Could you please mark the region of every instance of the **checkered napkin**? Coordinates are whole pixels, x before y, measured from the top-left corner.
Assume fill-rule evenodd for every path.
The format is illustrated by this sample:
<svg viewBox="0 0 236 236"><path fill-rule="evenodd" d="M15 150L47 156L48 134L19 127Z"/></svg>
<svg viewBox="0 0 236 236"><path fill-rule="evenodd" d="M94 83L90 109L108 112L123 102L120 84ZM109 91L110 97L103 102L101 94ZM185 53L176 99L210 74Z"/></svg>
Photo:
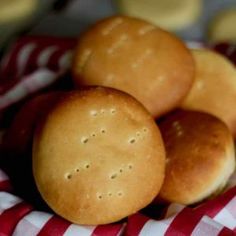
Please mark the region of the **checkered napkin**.
<svg viewBox="0 0 236 236"><path fill-rule="evenodd" d="M51 236L85 236L89 235L94 236L116 236L121 235L134 236L138 235L145 236L180 236L184 235L205 236L217 236L236 235L236 187L234 187L236 182L236 174L231 178L229 188L225 193L213 200L208 201L195 208L188 207L177 204L171 204L164 210L162 219L151 218L146 214L137 213L131 216L123 223L118 223L99 226L88 226L76 225L69 222L56 215L49 213L39 211L29 204L15 195L14 190L7 175L0 168L0 236L6 236L10 235L19 236L34 236L38 235L42 236L46 235ZM59 77L68 71L71 63L71 56L75 43L75 39L61 39L45 37L28 37L19 39L1 63L0 72L0 110L7 108L12 104L33 93L56 82ZM228 45L219 45L213 48L228 56L231 59L235 59L235 48ZM226 51L225 46L231 48ZM157 208L153 206L153 212Z"/></svg>
<svg viewBox="0 0 236 236"><path fill-rule="evenodd" d="M0 67L0 110L1 110L37 91L52 84L69 69L71 63L72 49L74 48L76 41L75 39L65 38L41 37L28 36L20 39L16 42L1 62Z"/></svg>
<svg viewBox="0 0 236 236"><path fill-rule="evenodd" d="M112 224L100 226L82 226L73 224L63 219L58 216L54 215L44 212L37 211L34 207L24 201L11 193L12 187L9 179L7 175L0 169L0 236L11 236L9 235L17 236L78 236L116 236L122 233L124 228L124 224Z"/></svg>

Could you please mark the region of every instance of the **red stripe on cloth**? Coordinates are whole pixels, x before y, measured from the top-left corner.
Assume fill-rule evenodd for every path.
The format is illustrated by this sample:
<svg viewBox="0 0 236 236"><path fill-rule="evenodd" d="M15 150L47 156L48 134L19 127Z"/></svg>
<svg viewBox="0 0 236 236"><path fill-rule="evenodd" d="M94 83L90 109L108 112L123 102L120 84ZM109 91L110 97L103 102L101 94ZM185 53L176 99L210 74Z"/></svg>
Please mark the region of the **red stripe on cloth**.
<svg viewBox="0 0 236 236"><path fill-rule="evenodd" d="M225 193L212 200L210 200L205 203L194 209L194 211L196 214L205 215L210 216L208 217L212 218L218 214L236 195L236 186Z"/></svg>
<svg viewBox="0 0 236 236"><path fill-rule="evenodd" d="M48 68L53 71L59 71L61 69L59 63L59 59L60 61L61 56L65 54L65 50L63 49L59 49L53 53L50 57L48 63Z"/></svg>
<svg viewBox="0 0 236 236"><path fill-rule="evenodd" d="M92 236L117 236L118 234L121 230L123 226L123 224L111 224L107 225L101 225L96 227L92 234Z"/></svg>
<svg viewBox="0 0 236 236"><path fill-rule="evenodd" d="M63 235L68 228L68 227L72 224L67 221L57 216L53 216L43 227L38 234L38 236L46 236L44 235L51 236L63 236Z"/></svg>
<svg viewBox="0 0 236 236"><path fill-rule="evenodd" d="M147 221L149 220L149 218L145 216L138 213L134 215L133 215L128 218L128 222L126 227L125 230L125 236L134 236L139 235L139 234Z"/></svg>
<svg viewBox="0 0 236 236"><path fill-rule="evenodd" d="M12 191L12 187L10 181L11 180L5 180L1 182L0 183L0 191L4 191L8 192Z"/></svg>
<svg viewBox="0 0 236 236"><path fill-rule="evenodd" d="M33 207L30 205L24 202L22 202L4 211L0 216L0 235L12 235L13 232L18 222L27 214L32 211Z"/></svg>
<svg viewBox="0 0 236 236"><path fill-rule="evenodd" d="M192 209L188 208L184 208L181 212L176 215L174 219L171 223L165 234L165 236L175 236L179 234L184 235L191 235L192 232L200 220L201 220L202 216L193 213Z"/></svg>
<svg viewBox="0 0 236 236"><path fill-rule="evenodd" d="M225 227L220 231L221 232L217 235L220 236L236 236L236 233L229 229Z"/></svg>
<svg viewBox="0 0 236 236"><path fill-rule="evenodd" d="M16 85L19 83L19 79L16 77L15 77L11 79L8 77L2 78L1 77L0 75L0 96L3 95ZM8 78L9 80L5 80L5 78L7 79Z"/></svg>
<svg viewBox="0 0 236 236"><path fill-rule="evenodd" d="M19 69L18 66L18 57L22 48L27 45L27 40L22 39L22 40L17 41L16 43L11 50L9 59L7 64L0 72L0 94L3 94L9 90L17 84L20 78L18 76Z"/></svg>
<svg viewBox="0 0 236 236"><path fill-rule="evenodd" d="M77 40L73 38L62 38L42 36L28 36L20 38L17 42L16 40L16 42L11 49L7 57L9 56L9 60L7 60L7 64L0 68L0 94L4 94L5 93L17 84L17 83L21 78L18 77L19 68L18 67L18 59L21 49L26 46L30 44L35 44L37 48L38 47L42 49L48 47L55 46L59 48L63 52L64 52L75 47L76 43ZM33 70L33 68L38 69L34 66L35 62L30 60L32 59L31 57L26 65L26 72L28 73ZM57 65L54 64L58 62L53 61L52 68L54 68L59 69ZM36 51L35 54L31 56L34 57L34 61L37 53ZM32 67L32 69L30 64L32 61L33 63ZM34 52L35 48L33 51Z"/></svg>
<svg viewBox="0 0 236 236"><path fill-rule="evenodd" d="M27 62L25 70L23 71L23 75L27 75L34 72L38 69L37 62L37 60L40 54L44 49L44 47L40 45L37 45L33 52L30 55L28 59L28 62Z"/></svg>
<svg viewBox="0 0 236 236"><path fill-rule="evenodd" d="M19 52L26 44L25 40L23 39L18 41L17 41L15 45L14 45L9 53L10 53L8 62L6 66L5 66L1 72L1 80L9 80L16 77L18 72L17 63L18 56Z"/></svg>
<svg viewBox="0 0 236 236"><path fill-rule="evenodd" d="M20 39L28 43L34 42L35 43L44 46L42 47L57 46L60 48L65 50L69 49L74 48L77 42L77 38L60 37L48 36L39 36L35 35L37 36L26 36Z"/></svg>

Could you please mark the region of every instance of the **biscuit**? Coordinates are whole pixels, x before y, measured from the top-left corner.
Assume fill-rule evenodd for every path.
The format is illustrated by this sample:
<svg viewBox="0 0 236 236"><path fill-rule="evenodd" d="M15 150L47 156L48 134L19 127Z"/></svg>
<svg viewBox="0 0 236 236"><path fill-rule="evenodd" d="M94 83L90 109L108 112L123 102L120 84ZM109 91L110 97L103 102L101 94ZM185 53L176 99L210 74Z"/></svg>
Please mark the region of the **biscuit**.
<svg viewBox="0 0 236 236"><path fill-rule="evenodd" d="M216 14L209 26L208 38L211 42L215 43L224 42L229 42L236 43L236 32L235 28L236 18L236 8L229 8L231 9L224 10Z"/></svg>
<svg viewBox="0 0 236 236"><path fill-rule="evenodd" d="M205 49L201 49L197 50L192 50L193 55L196 63L196 74L194 83L189 93L182 103L181 107L186 109L203 111L211 114L216 116L222 120L227 124L234 136L236 135L236 110L234 109L236 98L236 71L234 66L228 59L221 55L215 52Z"/></svg>
<svg viewBox="0 0 236 236"><path fill-rule="evenodd" d="M199 17L202 11L202 7L203 5L202 0L157 0L159 1L153 0L120 0L116 1L120 11L123 14L140 18L151 22L155 24L168 30L180 30L189 26L195 22Z"/></svg>
<svg viewBox="0 0 236 236"><path fill-rule="evenodd" d="M201 201L218 193L224 188L228 180L235 168L235 158L233 138L228 128L222 121L215 117L205 113L193 111L179 111L169 114L159 125L166 149L166 173L163 185L160 192L160 198L169 202L174 202L182 204L192 204Z"/></svg>
<svg viewBox="0 0 236 236"><path fill-rule="evenodd" d="M97 85L115 88L126 92L132 95L144 105L154 117L158 117L179 105L190 89L193 81L194 73L194 62L191 54L184 44L173 35L145 21L133 18L122 16L113 16L97 23L79 38L77 46L75 51L72 70L74 77L74 81L77 86L84 85Z"/></svg>
<svg viewBox="0 0 236 236"><path fill-rule="evenodd" d="M1 0L0 3L0 24L3 23L15 21L27 17L32 14L35 10L37 6L37 1L35 0Z"/></svg>
<svg viewBox="0 0 236 236"><path fill-rule="evenodd" d="M18 111L13 120L3 139L3 148L7 153L11 153L14 155L21 155L31 150L33 135L36 124L41 116L45 115L50 108L55 103L59 96L63 92L52 92L48 93L42 94L33 98L24 104L20 110Z"/></svg>
<svg viewBox="0 0 236 236"><path fill-rule="evenodd" d="M136 212L151 202L158 193L164 178L165 154L163 143L158 128L151 116L141 104L129 95L113 89L96 87L70 92L62 96L54 108L38 127L34 137L33 154L33 172L38 189L46 203L58 214L71 222L88 225L107 224L121 219Z"/></svg>

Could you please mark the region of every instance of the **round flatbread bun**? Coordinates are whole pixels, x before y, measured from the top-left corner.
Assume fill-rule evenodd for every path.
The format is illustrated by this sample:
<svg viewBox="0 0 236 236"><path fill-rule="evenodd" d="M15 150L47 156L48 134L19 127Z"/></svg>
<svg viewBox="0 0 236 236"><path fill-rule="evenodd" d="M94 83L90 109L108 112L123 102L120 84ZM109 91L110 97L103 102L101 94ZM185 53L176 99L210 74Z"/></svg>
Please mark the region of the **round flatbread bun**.
<svg viewBox="0 0 236 236"><path fill-rule="evenodd" d="M203 200L220 192L225 185L235 169L235 158L233 138L229 130L225 124L217 118L211 115L204 113L192 111L184 111L180 110L168 115L159 125L166 149L166 173L163 185L160 192L160 198L169 202L174 202L182 204L192 204Z"/></svg>
<svg viewBox="0 0 236 236"><path fill-rule="evenodd" d="M188 95L184 100L182 104L182 108L193 110L197 110L206 112L216 116L222 120L227 124L234 136L236 136L236 110L234 109L235 105L236 97L236 71L234 66L228 59L221 55L215 52L205 49L192 50L192 52L196 63L196 74L194 83Z"/></svg>
<svg viewBox="0 0 236 236"><path fill-rule="evenodd" d="M180 30L194 23L198 18L201 14L203 5L202 0L143 0L117 0L116 2L118 6L121 13L131 16L138 17L145 20L152 22L152 23L169 30Z"/></svg>
<svg viewBox="0 0 236 236"><path fill-rule="evenodd" d="M158 117L179 105L190 89L194 78L194 62L191 54L184 44L173 35L145 21L134 18L119 16L114 16L98 22L79 38L77 47L75 51L72 69L74 77L74 81L77 86L86 85L98 85L112 87L126 92L132 95L144 105L154 117Z"/></svg>
<svg viewBox="0 0 236 236"><path fill-rule="evenodd" d="M71 92L62 96L54 108L38 127L34 137L33 154L33 171L37 187L43 198L52 209L61 216L70 221L79 224L92 225L105 224L119 220L141 209L151 202L159 192L164 179L165 157L164 145L157 126L151 116L141 104L129 95L113 89L96 87Z"/></svg>

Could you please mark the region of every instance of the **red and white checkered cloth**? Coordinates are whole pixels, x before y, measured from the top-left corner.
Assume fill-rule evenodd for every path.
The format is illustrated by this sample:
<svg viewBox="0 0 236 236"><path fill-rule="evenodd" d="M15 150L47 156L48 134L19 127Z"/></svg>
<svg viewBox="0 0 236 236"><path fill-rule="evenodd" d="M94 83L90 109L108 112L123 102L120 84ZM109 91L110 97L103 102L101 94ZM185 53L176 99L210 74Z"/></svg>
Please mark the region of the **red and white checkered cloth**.
<svg viewBox="0 0 236 236"><path fill-rule="evenodd" d="M125 224L112 224L100 226L82 226L73 224L63 219L58 216L43 212L38 211L18 197L8 192L12 190L10 181L7 175L0 169L0 236L8 236L12 235L17 236L37 236L35 235L44 236L99 236L115 236L119 235L123 232Z"/></svg>
<svg viewBox="0 0 236 236"><path fill-rule="evenodd" d="M18 236L34 236L38 235L43 236L115 236L121 235L132 236L140 235L141 236L174 236L178 235L209 236L223 236L236 235L236 187L232 188L224 194L213 200L207 202L194 209L189 208L178 204L171 204L167 209L165 216L162 220L155 220L138 213L128 218L127 223L120 223L98 226L84 226L72 224L58 216L43 212L38 211L18 197L9 192L12 188L9 177L0 169L0 236L7 236L11 235Z"/></svg>
<svg viewBox="0 0 236 236"><path fill-rule="evenodd" d="M1 110L22 99L30 94L35 92L42 88L50 85L54 82L69 69L71 63L72 49L74 48L76 41L75 39L65 38L41 37L28 36L20 39L15 43L7 55L2 59L0 66L0 110Z"/></svg>
<svg viewBox="0 0 236 236"><path fill-rule="evenodd" d="M134 236L138 235L143 236L180 236L184 235L203 236L221 236L236 235L236 187L232 187L236 184L236 174L231 178L229 190L215 199L207 202L195 208L191 208L176 204L172 204L165 209L165 213L162 219L156 220L140 213L135 214L129 217L125 223L118 223L100 226L85 226L72 224L58 216L45 212L41 212L15 195L8 176L0 169L0 236L34 236L38 235L42 236L46 235L51 236L85 236L89 235L94 236L116 236L121 235ZM1 63L0 72L0 110L6 109L7 107L34 92L53 83L70 68L71 60L71 56L75 43L75 39L60 39L45 37L28 37L19 39ZM221 45L213 48L227 56L232 60L235 60L236 48L228 45L223 44L223 50ZM230 47L227 51L226 47Z"/></svg>

